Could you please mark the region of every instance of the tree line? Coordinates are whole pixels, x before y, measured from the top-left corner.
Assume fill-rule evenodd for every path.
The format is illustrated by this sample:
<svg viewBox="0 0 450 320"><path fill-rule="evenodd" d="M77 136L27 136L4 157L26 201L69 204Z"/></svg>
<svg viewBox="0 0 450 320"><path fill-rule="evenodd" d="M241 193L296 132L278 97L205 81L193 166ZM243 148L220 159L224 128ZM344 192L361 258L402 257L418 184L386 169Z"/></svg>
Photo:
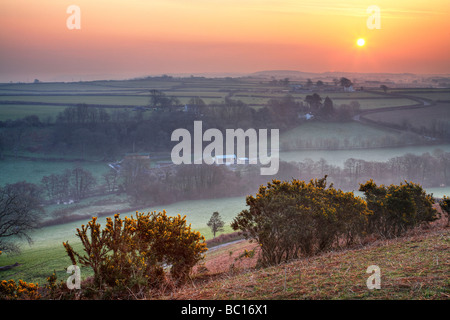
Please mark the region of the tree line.
<svg viewBox="0 0 450 320"><path fill-rule="evenodd" d="M125 158L118 167L110 170L103 174L101 178L97 178L88 170L75 166L62 172L43 176L39 184L27 184L40 191L43 202L60 203L71 201L76 202L94 194L121 193L126 194L132 204L157 205L186 200L238 196L245 195L264 183L266 178L260 175L259 165L235 166L232 171L228 166L199 164L155 167L151 167L149 159L141 159ZM437 149L432 154L426 153L421 155L409 154L392 158L383 162L350 158L346 160L342 166L330 164L324 159L317 160L307 159L301 162L290 162L280 161L278 173L273 177L282 180L296 178L308 180L320 176L327 175L329 180L340 188L347 190L355 190L361 181L372 179L383 184L398 183L405 180L415 181L425 187L450 186L450 153Z"/></svg>
<svg viewBox="0 0 450 320"><path fill-rule="evenodd" d="M260 175L259 165L236 166L231 171L229 166L223 166L200 164L171 166L156 168L150 168L148 160L136 159L126 159L121 164L121 170L112 169L103 175L103 184L108 186L110 192L125 192L129 197L131 202L138 204L162 204L185 200L238 196L245 195L266 182L266 177ZM326 160L322 159L315 161L308 159L301 162L290 162L280 161L278 173L273 177L280 180L295 178L309 180L319 176L327 175L330 182L345 190L356 190L361 182L371 179L383 184L399 183L405 180L414 181L425 187L450 186L450 153L437 149L432 154L426 153L420 155L408 154L392 158L384 162L349 158L342 166L330 164Z"/></svg>
<svg viewBox="0 0 450 320"><path fill-rule="evenodd" d="M284 97L270 99L264 107L256 109L238 100L227 97L222 101L206 103L199 97L192 98L187 104L187 109L175 98L157 90L150 90L149 106L132 108L111 108L95 107L82 104L67 107L56 116L55 121L42 121L34 115L15 120L0 121L0 153L7 151L17 155L19 151L42 152L66 155L75 155L80 158L99 157L112 160L126 152L144 151L148 152L169 151L173 146L170 138L173 131L178 128L192 129L194 120L202 120L205 129L215 128L223 131L228 128L267 128L277 128L281 131L290 129L306 121L304 115L308 114L316 119L324 121L348 121L359 109L359 104L355 101L348 105L341 105L338 109L329 97L323 98L316 93L307 96L303 101L299 101L289 94Z"/></svg>
<svg viewBox="0 0 450 320"><path fill-rule="evenodd" d="M328 175L330 181L341 188L348 189L355 189L361 181L372 179L384 184L398 183L405 180L410 181L415 181L426 187L433 187L450 186L450 152L445 152L437 148L432 154L426 153L421 155L411 154L406 154L401 156L393 157L386 161L370 161L351 158L346 160L342 166L329 164L326 160L322 159L315 161L307 159L297 165L298 171L298 175L304 179L311 179L319 175Z"/></svg>

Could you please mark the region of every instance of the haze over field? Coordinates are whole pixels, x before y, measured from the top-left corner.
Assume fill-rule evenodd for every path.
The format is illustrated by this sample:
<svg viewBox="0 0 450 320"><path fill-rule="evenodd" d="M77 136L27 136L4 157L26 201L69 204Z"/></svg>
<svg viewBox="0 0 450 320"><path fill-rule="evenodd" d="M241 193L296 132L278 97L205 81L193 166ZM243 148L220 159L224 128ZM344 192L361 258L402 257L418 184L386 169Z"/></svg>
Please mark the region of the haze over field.
<svg viewBox="0 0 450 320"><path fill-rule="evenodd" d="M332 1L263 0L257 1L165 0L143 1L139 0L119 1L53 1L3 0L0 5L1 24L0 33L0 81L32 81L36 78L42 81L73 81L99 79L113 79L162 74L197 74L202 73L241 74L267 70L300 70L308 72L342 71L353 72L426 73L431 74L450 73L450 43L447 32L450 28L448 17L450 8L447 0L353 1L340 2ZM72 14L66 12L69 6L75 4L80 8L80 29L69 30L65 24ZM369 29L366 24L371 14L365 10L374 4L380 8L380 29ZM356 42L360 38L365 39L365 45L360 47Z"/></svg>

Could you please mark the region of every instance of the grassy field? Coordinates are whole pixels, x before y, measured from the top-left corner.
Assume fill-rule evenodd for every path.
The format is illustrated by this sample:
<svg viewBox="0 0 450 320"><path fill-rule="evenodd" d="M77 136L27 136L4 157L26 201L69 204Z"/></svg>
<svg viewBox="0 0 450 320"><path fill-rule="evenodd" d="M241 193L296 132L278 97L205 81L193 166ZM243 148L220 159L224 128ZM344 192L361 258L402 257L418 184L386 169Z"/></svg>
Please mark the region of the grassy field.
<svg viewBox="0 0 450 320"><path fill-rule="evenodd" d="M216 78L212 79L196 78L173 79L163 78L138 79L137 80L80 82L66 83L56 83L0 84L0 101L19 101L24 102L18 105L10 104L0 105L0 120L13 119L33 114L38 115L42 120L50 116L54 118L64 105L81 103L116 106L143 106L149 104L150 89L162 90L166 95L177 97L183 105L193 97L201 97L206 103L219 102L232 93L232 98L241 100L245 103L259 107L264 105L272 98L280 98L290 93L298 101L303 101L308 94L318 92L324 100L327 95L333 100L336 107L342 104L348 104L352 101L359 101L361 110L414 104L414 101L405 98L390 96L381 96L377 93L361 91L350 92L311 90L311 92L290 92L287 87L275 86L257 79L246 78L240 79ZM30 105L26 102L53 103L61 104L61 106ZM446 92L438 91L432 95L445 97Z"/></svg>
<svg viewBox="0 0 450 320"><path fill-rule="evenodd" d="M60 161L36 160L15 159L12 157L4 157L6 159L0 160L0 185L4 185L9 183L13 183L26 180L27 182L34 183L40 183L43 176L49 175L53 173L58 174L63 173L65 169L71 169L77 165L91 172L98 181L101 184L102 174L109 170L107 163L101 162L82 162Z"/></svg>
<svg viewBox="0 0 450 320"><path fill-rule="evenodd" d="M450 102L440 102L435 105L424 108L407 110L407 111L402 110L379 112L367 115L366 117L371 120L383 123L392 124L399 126L409 126L416 129L425 128L430 128L437 125L438 122L444 122L446 126L450 126Z"/></svg>
<svg viewBox="0 0 450 320"><path fill-rule="evenodd" d="M446 89L428 88L425 88L421 89L393 89L388 92L401 94L416 97L430 99L435 101L444 100L450 100L450 91L448 88Z"/></svg>
<svg viewBox="0 0 450 320"><path fill-rule="evenodd" d="M356 122L338 123L307 122L282 134L280 138L280 147L282 151L301 149L340 149L363 148L386 147L398 145L404 143L404 136L400 133L394 131L390 131L367 126Z"/></svg>
<svg viewBox="0 0 450 320"><path fill-rule="evenodd" d="M343 104L349 104L353 101L357 101L360 105L360 110L375 109L380 109L388 107L408 106L417 104L418 103L410 99L405 99L401 98L397 99L393 99L387 98L381 99L350 99L346 100L342 99L338 100L333 100L334 106L338 107Z"/></svg>
<svg viewBox="0 0 450 320"><path fill-rule="evenodd" d="M115 94L97 95L71 94L73 95L31 95L9 96L1 96L1 101L15 101L47 103L57 103L62 105L67 104L76 104L80 103L104 105L117 105L144 106L149 104L149 95L119 95Z"/></svg>
<svg viewBox="0 0 450 320"><path fill-rule="evenodd" d="M13 104L0 104L0 121L13 120L19 119L23 118L27 116L34 115L38 116L41 121L45 121L50 118L54 121L58 113L63 111L67 107L63 106L57 106L51 105L47 106L43 105L33 105L19 104L21 105Z"/></svg>

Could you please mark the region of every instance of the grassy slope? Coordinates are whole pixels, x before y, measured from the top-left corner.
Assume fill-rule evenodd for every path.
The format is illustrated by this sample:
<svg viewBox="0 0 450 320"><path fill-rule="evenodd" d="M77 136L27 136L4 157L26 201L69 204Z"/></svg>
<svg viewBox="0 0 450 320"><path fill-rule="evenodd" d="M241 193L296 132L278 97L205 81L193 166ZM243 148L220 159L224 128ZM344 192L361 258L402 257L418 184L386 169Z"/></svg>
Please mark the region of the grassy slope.
<svg viewBox="0 0 450 320"><path fill-rule="evenodd" d="M280 144L281 148L287 148L293 150L304 148L312 148L345 149L371 147L384 147L394 145L401 136L399 133L367 126L356 122L333 123L319 122L311 121L300 125L282 134L280 138Z"/></svg>
<svg viewBox="0 0 450 320"><path fill-rule="evenodd" d="M429 128L438 121L450 121L450 102L441 102L426 108L414 109L407 111L401 110L386 112L379 112L368 115L367 118L376 121L389 124L394 124L400 126L404 125L405 122L414 128L420 129L422 127Z"/></svg>
<svg viewBox="0 0 450 320"><path fill-rule="evenodd" d="M377 241L363 247L333 252L294 261L273 267L255 270L253 266L256 259L243 258L235 260L245 249L250 249L255 246L245 241L210 252L206 262L208 273L194 276L194 285L189 285L169 297L173 299L192 299L196 300L221 299L246 299L251 300L272 299L292 300L313 299L393 299L397 300L424 299L450 299L449 257L450 243L450 230L440 227L436 227L430 230L418 230L405 237L392 240ZM366 272L369 265L379 265L381 273L381 290L368 290L366 283L369 276Z"/></svg>
<svg viewBox="0 0 450 320"><path fill-rule="evenodd" d="M26 180L27 182L39 184L43 177L52 174L61 174L67 169L72 169L77 166L79 166L91 172L97 180L99 184L103 183L102 174L110 170L106 162L83 162L46 161L45 159L39 160L34 160L16 159L11 156L0 161L0 185L22 181Z"/></svg>

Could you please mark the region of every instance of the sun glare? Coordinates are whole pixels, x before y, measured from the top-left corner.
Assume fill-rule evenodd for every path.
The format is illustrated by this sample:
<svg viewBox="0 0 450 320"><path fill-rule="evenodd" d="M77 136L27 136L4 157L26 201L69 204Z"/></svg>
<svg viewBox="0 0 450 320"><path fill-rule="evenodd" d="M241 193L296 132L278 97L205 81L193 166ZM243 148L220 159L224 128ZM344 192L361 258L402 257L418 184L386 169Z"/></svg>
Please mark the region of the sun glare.
<svg viewBox="0 0 450 320"><path fill-rule="evenodd" d="M362 38L361 38L357 40L357 45L361 47L365 45L365 40Z"/></svg>

